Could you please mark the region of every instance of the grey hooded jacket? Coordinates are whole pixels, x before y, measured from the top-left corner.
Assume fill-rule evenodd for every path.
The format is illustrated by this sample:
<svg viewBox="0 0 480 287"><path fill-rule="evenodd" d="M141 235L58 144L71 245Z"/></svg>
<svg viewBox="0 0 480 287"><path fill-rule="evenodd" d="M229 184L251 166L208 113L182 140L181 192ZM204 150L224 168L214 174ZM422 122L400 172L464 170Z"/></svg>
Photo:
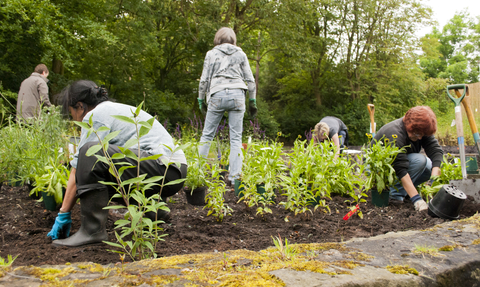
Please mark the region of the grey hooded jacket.
<svg viewBox="0 0 480 287"><path fill-rule="evenodd" d="M37 117L40 115L40 105L50 107L51 105L48 96L48 87L47 85L48 79L47 79L39 73L33 72L29 78L25 79L22 83L18 94L17 107L17 118L21 118L26 119Z"/></svg>
<svg viewBox="0 0 480 287"><path fill-rule="evenodd" d="M199 86L199 99L205 99L208 104L211 95L219 91L226 89L240 89L249 90L249 99L255 99L256 95L256 90L255 81L246 54L241 50L243 49L231 44L226 43L216 46L211 50L207 52L205 59Z"/></svg>

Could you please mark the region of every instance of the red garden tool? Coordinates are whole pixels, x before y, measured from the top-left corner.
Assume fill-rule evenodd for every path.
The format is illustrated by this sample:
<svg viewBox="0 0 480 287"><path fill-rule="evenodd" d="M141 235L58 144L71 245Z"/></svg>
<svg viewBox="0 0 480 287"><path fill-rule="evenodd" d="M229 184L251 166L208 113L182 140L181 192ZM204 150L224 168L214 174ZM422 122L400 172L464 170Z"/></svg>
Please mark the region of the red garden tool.
<svg viewBox="0 0 480 287"><path fill-rule="evenodd" d="M347 220L360 209L358 204L342 218L345 220Z"/></svg>

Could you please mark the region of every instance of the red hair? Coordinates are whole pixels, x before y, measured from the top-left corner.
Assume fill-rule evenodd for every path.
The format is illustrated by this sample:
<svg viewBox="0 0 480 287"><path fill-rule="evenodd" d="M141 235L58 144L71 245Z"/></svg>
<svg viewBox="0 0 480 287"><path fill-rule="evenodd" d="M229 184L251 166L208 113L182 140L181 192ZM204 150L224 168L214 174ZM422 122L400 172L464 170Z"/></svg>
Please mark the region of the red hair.
<svg viewBox="0 0 480 287"><path fill-rule="evenodd" d="M407 132L416 133L421 133L427 136L431 136L436 132L437 128L437 121L436 116L430 107L426 106L417 106L408 110L403 119L404 124L406 128Z"/></svg>

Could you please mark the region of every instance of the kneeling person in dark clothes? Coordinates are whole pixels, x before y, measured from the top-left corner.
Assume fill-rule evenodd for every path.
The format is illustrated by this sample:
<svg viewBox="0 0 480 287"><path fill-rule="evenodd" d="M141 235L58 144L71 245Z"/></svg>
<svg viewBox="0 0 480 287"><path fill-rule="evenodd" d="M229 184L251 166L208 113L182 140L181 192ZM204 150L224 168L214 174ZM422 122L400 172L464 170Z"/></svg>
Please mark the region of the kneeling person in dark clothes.
<svg viewBox="0 0 480 287"><path fill-rule="evenodd" d="M376 134L374 139L370 144L374 144L381 139L387 139L391 141L395 141L395 145L400 148L405 147L406 152L398 154L393 164L396 174L400 181L396 186L390 189L390 201L393 203L402 203L407 195L410 197L410 201L414 204L415 210L420 211L428 209L426 202L422 199L417 190L417 186L427 181L433 176L439 176L441 172L440 168L443 157L443 151L434 135L437 129L437 121L434 113L429 106L417 106L408 110L404 117L393 121L383 126ZM426 156L420 153L422 148L424 149Z"/></svg>
<svg viewBox="0 0 480 287"><path fill-rule="evenodd" d="M90 147L98 144L98 137L93 133L87 138L87 130L82 128L80 141L75 155L71 163L72 168L67 185L65 197L62 206L52 229L48 234L53 240L53 245L72 247L101 242L107 240L106 223L108 214L108 210L103 209L117 192L112 186L101 184L100 181L111 182L117 181L109 171L109 166L103 162L97 161L97 156L87 156L86 153ZM107 92L103 87L99 87L92 81L80 80L67 87L62 93L65 115L71 114L74 121L82 121L88 123L91 115L95 131L102 127L108 127L109 131L99 132L99 136L102 140L110 132L121 131L116 137L110 140L107 152L110 156L121 152L119 147L124 147L128 140L137 138L137 132L135 124L127 123L112 116L119 116L132 117L136 107L113 102L109 100ZM146 178L157 176L165 176L165 184L172 181L185 178L187 173L187 167L185 155L181 150L172 153L175 147L172 138L161 124L155 120L150 131L140 138L140 146L136 145L128 148L137 155L140 149L140 157L144 158L155 155L162 155L156 160L141 161L139 175L147 174ZM80 198L81 218L81 227L73 236L68 237L71 224L70 210L74 207L77 198ZM177 193L183 186L183 182L177 184L164 186L161 192L162 200ZM166 220L168 216L167 212L159 209L157 213L147 211L146 216L151 219ZM122 175L122 181L137 177L137 168L127 168ZM144 196L149 197L156 193L160 193L160 185L147 189ZM152 119L151 115L142 110L137 118L142 122ZM127 162L137 167L137 161L126 157L113 162ZM162 159L172 163L168 167L163 164ZM57 239L63 234L69 238L63 239ZM102 150L96 154L103 155ZM121 198L121 204L125 204Z"/></svg>
<svg viewBox="0 0 480 287"><path fill-rule="evenodd" d="M338 117L328 116L321 119L319 123L317 123L314 129L314 138L315 142L322 142L327 139L332 141L337 148L336 151L336 157L341 151L341 149L348 145L348 129L346 125Z"/></svg>

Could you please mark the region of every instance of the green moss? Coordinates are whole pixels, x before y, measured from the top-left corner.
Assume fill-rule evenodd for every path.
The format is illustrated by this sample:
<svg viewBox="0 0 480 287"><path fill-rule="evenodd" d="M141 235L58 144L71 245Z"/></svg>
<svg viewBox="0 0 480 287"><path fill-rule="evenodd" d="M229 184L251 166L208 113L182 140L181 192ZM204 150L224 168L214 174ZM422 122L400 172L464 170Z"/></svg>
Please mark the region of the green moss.
<svg viewBox="0 0 480 287"><path fill-rule="evenodd" d="M34 267L33 271L32 269L32 274L38 277L43 281L55 281L57 277L58 278L61 278L75 272L74 268L70 267L64 268L65 269L46 268L42 268Z"/></svg>
<svg viewBox="0 0 480 287"><path fill-rule="evenodd" d="M442 251L453 251L457 245L446 245L441 247L437 250Z"/></svg>
<svg viewBox="0 0 480 287"><path fill-rule="evenodd" d="M476 245L480 244L480 239L476 239L472 241L472 245Z"/></svg>
<svg viewBox="0 0 480 287"><path fill-rule="evenodd" d="M368 255L364 253L360 252L349 252L348 254L351 259L358 261L372 261L370 260L376 257L369 255Z"/></svg>
<svg viewBox="0 0 480 287"><path fill-rule="evenodd" d="M152 282L157 284L161 286L163 286L174 282L180 280L180 279L178 276L174 275L158 275L156 276L152 276L153 279Z"/></svg>
<svg viewBox="0 0 480 287"><path fill-rule="evenodd" d="M390 265L385 268L390 272L396 274L408 274L419 275L419 273L416 269L412 268L407 265L398 265L390 266Z"/></svg>

